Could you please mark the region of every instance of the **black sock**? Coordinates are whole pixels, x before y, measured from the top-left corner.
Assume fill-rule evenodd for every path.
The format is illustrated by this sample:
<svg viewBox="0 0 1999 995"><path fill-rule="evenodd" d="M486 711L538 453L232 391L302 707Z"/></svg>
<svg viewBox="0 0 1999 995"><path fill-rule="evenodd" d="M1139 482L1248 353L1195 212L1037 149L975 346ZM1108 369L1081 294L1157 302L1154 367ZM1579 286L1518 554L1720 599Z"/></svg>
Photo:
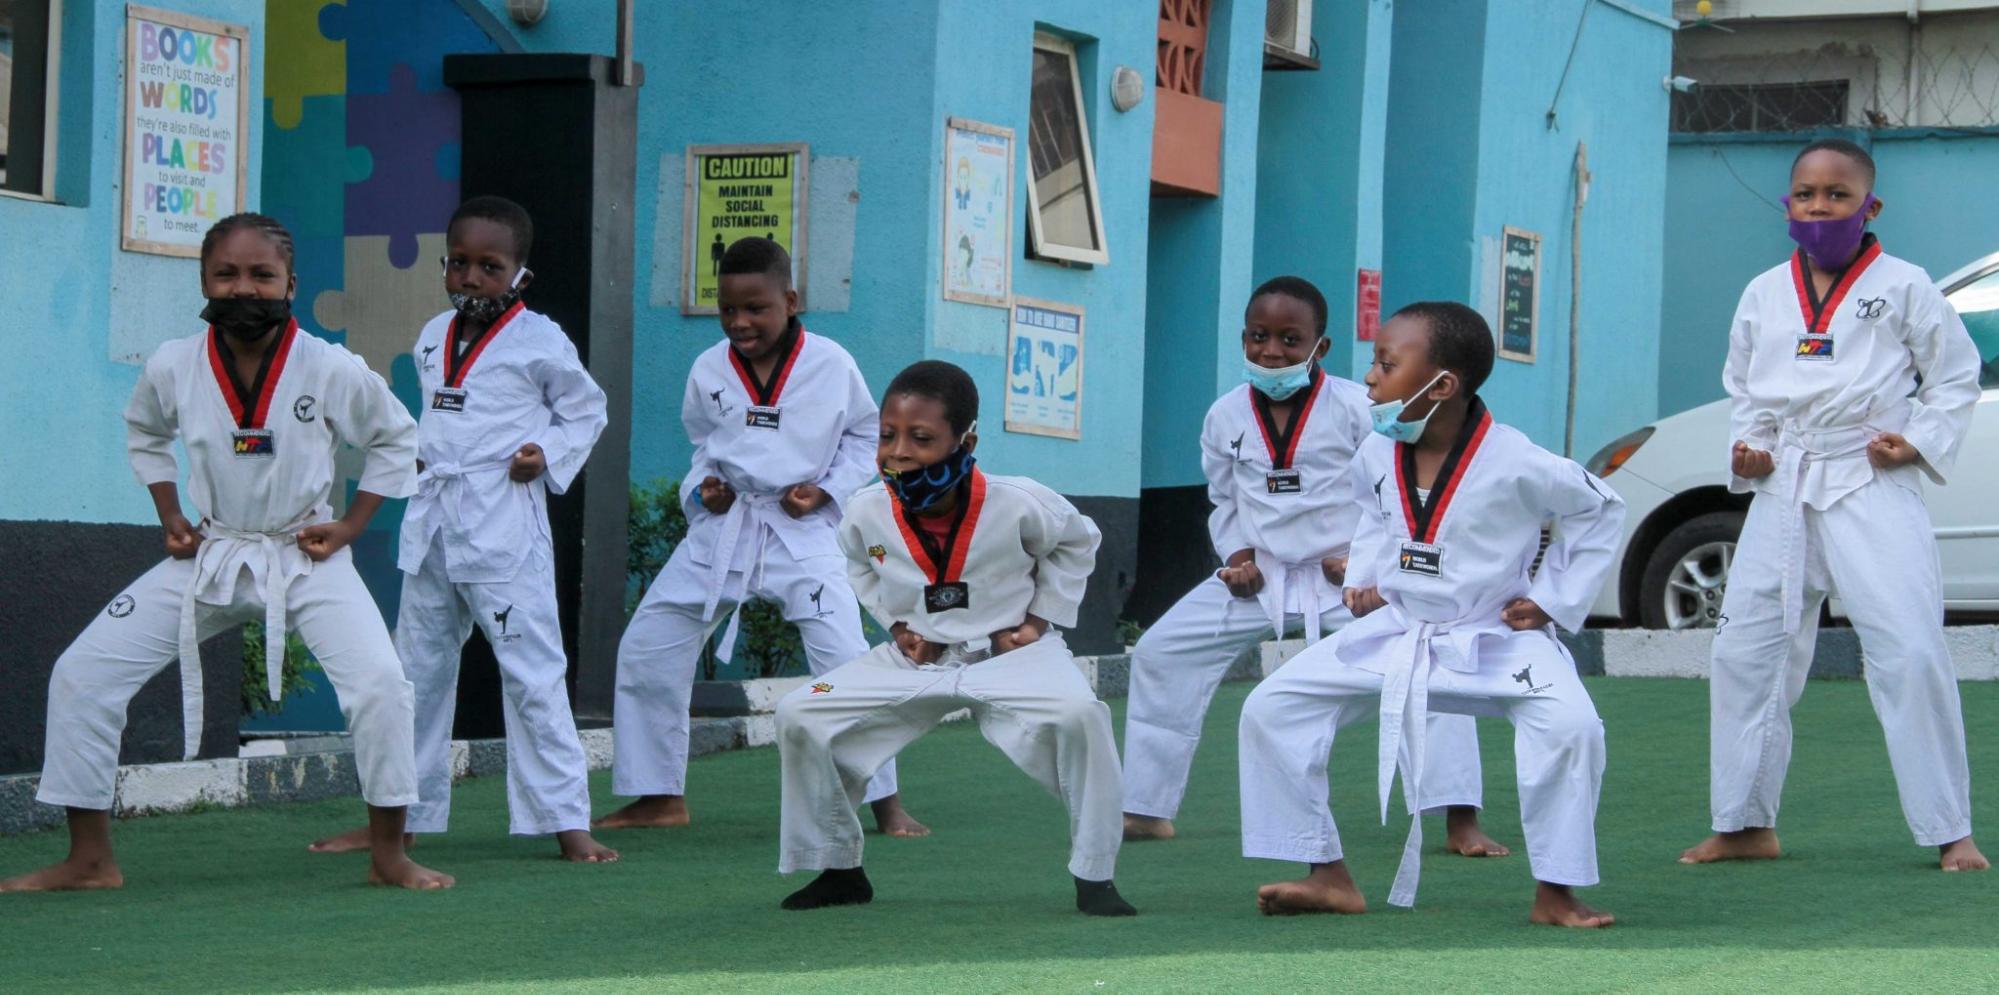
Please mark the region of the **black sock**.
<svg viewBox="0 0 1999 995"><path fill-rule="evenodd" d="M870 903L873 897L872 887L861 866L847 869L828 869L808 885L785 898L780 906L786 910L804 910L841 905Z"/></svg>
<svg viewBox="0 0 1999 995"><path fill-rule="evenodd" d="M1091 916L1134 916L1138 914L1137 910L1121 897L1111 880L1093 882L1076 877L1076 903L1078 911Z"/></svg>

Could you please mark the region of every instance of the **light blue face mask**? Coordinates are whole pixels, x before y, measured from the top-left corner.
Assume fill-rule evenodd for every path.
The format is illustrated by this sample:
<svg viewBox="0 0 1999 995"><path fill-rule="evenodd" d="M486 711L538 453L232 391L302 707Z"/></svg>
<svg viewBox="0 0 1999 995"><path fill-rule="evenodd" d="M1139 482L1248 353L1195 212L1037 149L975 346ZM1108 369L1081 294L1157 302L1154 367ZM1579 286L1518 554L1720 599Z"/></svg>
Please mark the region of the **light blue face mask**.
<svg viewBox="0 0 1999 995"><path fill-rule="evenodd" d="M1372 430L1398 443L1414 443L1420 438L1427 423L1436 411L1437 405L1433 404L1429 412L1420 418L1412 421L1402 421L1401 417L1410 400L1421 396L1431 389L1449 371L1440 371L1432 380L1413 394L1410 399L1386 401L1371 406Z"/></svg>
<svg viewBox="0 0 1999 995"><path fill-rule="evenodd" d="M1274 401L1283 401L1311 383L1313 370L1319 358L1317 348L1311 357L1296 365L1274 369L1261 366L1248 358L1244 359L1244 380L1253 388Z"/></svg>

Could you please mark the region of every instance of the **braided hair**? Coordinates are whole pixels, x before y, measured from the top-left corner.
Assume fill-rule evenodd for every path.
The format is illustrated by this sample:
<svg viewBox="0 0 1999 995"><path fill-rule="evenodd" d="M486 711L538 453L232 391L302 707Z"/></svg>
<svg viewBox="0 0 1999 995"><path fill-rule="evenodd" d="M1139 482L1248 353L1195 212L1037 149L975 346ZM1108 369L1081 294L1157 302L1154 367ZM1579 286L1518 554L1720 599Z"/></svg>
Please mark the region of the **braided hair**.
<svg viewBox="0 0 1999 995"><path fill-rule="evenodd" d="M235 231L246 229L255 230L275 244L289 271L295 271L293 236L285 226L275 218L261 213L245 212L226 217L215 223L205 234L201 245L200 256L204 262L209 258L215 246Z"/></svg>

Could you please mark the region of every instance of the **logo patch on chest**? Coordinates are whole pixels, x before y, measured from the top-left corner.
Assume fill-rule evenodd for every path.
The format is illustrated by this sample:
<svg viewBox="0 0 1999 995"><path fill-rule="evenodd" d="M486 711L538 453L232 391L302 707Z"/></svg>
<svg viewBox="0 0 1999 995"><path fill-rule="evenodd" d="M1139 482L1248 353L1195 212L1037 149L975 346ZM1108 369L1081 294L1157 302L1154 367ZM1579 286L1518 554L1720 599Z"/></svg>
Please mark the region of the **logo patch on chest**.
<svg viewBox="0 0 1999 995"><path fill-rule="evenodd" d="M244 429L232 432L232 453L239 458L270 458L275 456L274 434L269 429Z"/></svg>
<svg viewBox="0 0 1999 995"><path fill-rule="evenodd" d="M311 395L303 395L295 401L292 409L295 419L301 423L310 423L316 421L316 398Z"/></svg>
<svg viewBox="0 0 1999 995"><path fill-rule="evenodd" d="M1830 335L1799 335L1797 342L1796 359L1800 361L1829 362L1834 358L1834 340Z"/></svg>
<svg viewBox="0 0 1999 995"><path fill-rule="evenodd" d="M1886 297L1870 298L1859 299L1856 306L1855 316L1862 320L1876 320L1885 312Z"/></svg>
<svg viewBox="0 0 1999 995"><path fill-rule="evenodd" d="M871 557L875 559L878 564L885 563L886 549L882 544L871 544L867 550L867 554Z"/></svg>

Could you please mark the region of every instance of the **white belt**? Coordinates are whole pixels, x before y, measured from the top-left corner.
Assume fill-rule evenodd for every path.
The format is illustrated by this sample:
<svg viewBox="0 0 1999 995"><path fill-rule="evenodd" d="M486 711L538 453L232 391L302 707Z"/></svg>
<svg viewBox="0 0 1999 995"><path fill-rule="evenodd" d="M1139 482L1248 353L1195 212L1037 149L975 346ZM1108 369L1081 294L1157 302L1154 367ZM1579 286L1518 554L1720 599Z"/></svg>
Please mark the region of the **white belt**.
<svg viewBox="0 0 1999 995"><path fill-rule="evenodd" d="M1326 609L1320 602L1320 591L1314 571L1323 571L1323 566L1317 561L1307 564L1289 564L1257 549L1254 553L1254 561L1265 582L1264 593L1268 597L1260 600L1277 639L1284 639L1286 631L1287 594L1290 587L1297 587L1307 645L1316 644L1322 636L1321 616Z"/></svg>
<svg viewBox="0 0 1999 995"><path fill-rule="evenodd" d="M1378 788L1382 824L1387 822L1394 776L1400 765L1405 803L1411 815L1411 826L1388 902L1399 907L1413 907L1419 878L1422 843L1422 821L1420 775L1426 761L1426 737L1432 640L1449 632L1457 623L1417 622L1396 642L1390 652L1391 664L1385 672L1380 704L1378 750ZM1408 763L1400 763L1405 744Z"/></svg>
<svg viewBox="0 0 1999 995"><path fill-rule="evenodd" d="M411 497L406 515L410 517L420 517L431 506L441 502L446 484L458 482L471 474L511 469L512 461L511 457L499 460L466 464L443 462L433 463L427 462L417 477L417 493Z"/></svg>
<svg viewBox="0 0 1999 995"><path fill-rule="evenodd" d="M1802 624L1807 553L1803 540L1804 504L1802 489L1807 468L1812 464L1865 458L1867 445L1882 432L1899 430L1879 427L1870 422L1853 427L1810 430L1787 428L1780 438L1776 469L1785 506L1781 542L1782 578L1780 592L1786 636L1796 635Z"/></svg>
<svg viewBox="0 0 1999 995"><path fill-rule="evenodd" d="M197 624L197 592L206 586L221 563L234 562L232 544L255 543L264 557L264 590L265 663L269 698L275 702L281 699L285 650L287 644L286 603L290 577L284 572L281 542L296 543L296 531L261 532L233 530L205 520L199 528L204 537L194 557L195 572L184 594L179 623L179 651L184 732L184 759L193 760L199 751L204 721L204 690Z"/></svg>
<svg viewBox="0 0 1999 995"><path fill-rule="evenodd" d="M734 565L736 549L742 528L753 510L776 505L780 499L777 495L739 492L722 519L721 531L713 548L702 621L706 623L714 619L729 574ZM740 628L742 608L750 587L762 571L770 529L759 520L755 525L758 531L752 565L745 569L745 590L730 618L717 649L717 660L731 660Z"/></svg>

